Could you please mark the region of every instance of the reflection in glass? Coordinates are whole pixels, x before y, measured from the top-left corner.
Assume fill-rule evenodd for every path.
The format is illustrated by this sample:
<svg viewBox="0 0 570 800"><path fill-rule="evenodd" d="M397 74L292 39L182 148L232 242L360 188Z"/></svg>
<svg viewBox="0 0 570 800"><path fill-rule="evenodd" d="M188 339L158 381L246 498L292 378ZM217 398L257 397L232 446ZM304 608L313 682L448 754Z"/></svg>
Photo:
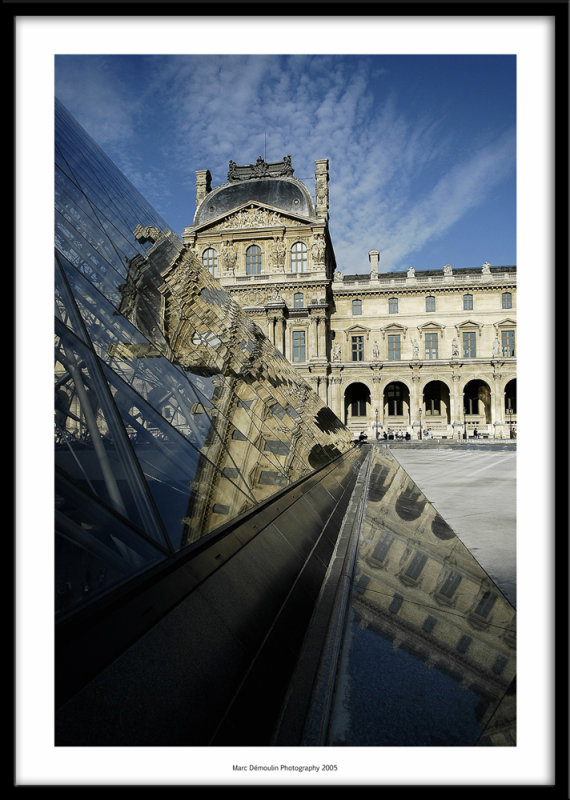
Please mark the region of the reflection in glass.
<svg viewBox="0 0 570 800"><path fill-rule="evenodd" d="M515 610L387 450L374 449L371 455L370 478L355 567L348 625L344 637L327 744L359 746L437 746L516 745L514 686L516 670Z"/></svg>
<svg viewBox="0 0 570 800"><path fill-rule="evenodd" d="M57 101L55 123L55 458L60 484L57 515L57 615L66 615L161 560L198 541L352 447L348 431L216 281L211 257L204 266ZM261 249L250 252L251 270L260 270Z"/></svg>

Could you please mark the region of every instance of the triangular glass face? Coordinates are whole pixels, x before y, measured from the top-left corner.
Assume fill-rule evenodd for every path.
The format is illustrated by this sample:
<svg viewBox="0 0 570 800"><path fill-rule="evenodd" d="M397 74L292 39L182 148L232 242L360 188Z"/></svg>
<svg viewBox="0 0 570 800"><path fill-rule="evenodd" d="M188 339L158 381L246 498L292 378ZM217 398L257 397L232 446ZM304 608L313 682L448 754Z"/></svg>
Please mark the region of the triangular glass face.
<svg viewBox="0 0 570 800"><path fill-rule="evenodd" d="M87 532L90 504L99 503L172 556L352 447L351 435L196 258L59 103L56 104L55 242L56 246L56 462L63 478L73 482L76 493L85 492L84 502L74 506L84 510ZM77 584L72 558L65 559L69 582ZM89 550L89 534L81 534L81 551ZM269 214L269 209L242 210L246 214ZM334 418L334 424L322 425L323 414Z"/></svg>
<svg viewBox="0 0 570 800"><path fill-rule="evenodd" d="M434 506L380 441L359 448L346 427L190 248L180 240L58 102L56 106L55 325L55 566L58 651L59 743L134 744L208 744L260 736L256 718L268 726L263 744L277 733L276 719L286 721L289 709L298 722L301 707L285 708L297 696L293 673L306 657L319 661L307 684L317 709L319 686L328 692L327 724L306 713L303 745L362 746L463 746L516 743L514 719L516 654L515 609ZM236 209L222 224L236 229L280 223L269 202ZM402 381L392 380L385 387L387 417L400 427L411 392ZM481 381L472 381L465 396L470 412L489 416L492 398ZM405 328L395 322L384 328L388 360L398 360ZM449 399L435 380L424 387L427 406L435 413ZM357 384L350 403L355 415L367 402L367 386ZM342 629L330 651L333 611L342 600ZM354 327L353 356L359 356L368 327ZM263 683L277 687L270 712L265 708ZM463 331L462 347L467 351L476 330ZM342 575L332 587L327 581L341 563ZM317 626L323 650L310 638ZM322 683L318 668L333 670ZM326 600L329 617L318 616ZM155 711L163 728L157 736ZM187 709L202 719L196 726Z"/></svg>

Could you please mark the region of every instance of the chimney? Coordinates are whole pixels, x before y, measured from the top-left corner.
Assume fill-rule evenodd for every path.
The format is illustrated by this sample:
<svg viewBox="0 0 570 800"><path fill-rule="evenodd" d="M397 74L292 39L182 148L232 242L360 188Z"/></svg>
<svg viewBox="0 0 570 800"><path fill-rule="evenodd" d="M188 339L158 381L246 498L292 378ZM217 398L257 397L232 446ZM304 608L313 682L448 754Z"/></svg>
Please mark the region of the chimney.
<svg viewBox="0 0 570 800"><path fill-rule="evenodd" d="M211 190L211 175L209 170L196 170L196 206L198 206L204 198Z"/></svg>
<svg viewBox="0 0 570 800"><path fill-rule="evenodd" d="M315 177L316 179L316 212L317 216L328 220L329 214L329 190L328 186L329 180L329 174L328 167L329 163L328 159L320 159L315 161L316 167Z"/></svg>
<svg viewBox="0 0 570 800"><path fill-rule="evenodd" d="M380 251L376 250L369 251L370 271L371 277L378 277L378 272L380 257Z"/></svg>

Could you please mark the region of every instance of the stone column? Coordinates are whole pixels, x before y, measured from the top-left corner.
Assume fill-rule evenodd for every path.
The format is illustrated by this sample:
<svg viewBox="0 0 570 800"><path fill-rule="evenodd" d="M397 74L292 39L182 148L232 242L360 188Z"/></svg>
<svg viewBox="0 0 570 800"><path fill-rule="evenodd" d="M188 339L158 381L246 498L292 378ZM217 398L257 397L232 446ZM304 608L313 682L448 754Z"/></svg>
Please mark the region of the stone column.
<svg viewBox="0 0 570 800"><path fill-rule="evenodd" d="M342 406L342 393L341 388L342 378L338 375L329 377L329 383L331 388L330 395L330 402L329 404L332 410L340 420L344 422Z"/></svg>
<svg viewBox="0 0 570 800"><path fill-rule="evenodd" d="M276 318L276 324L275 345L280 352L284 355L284 344L285 322L284 318L281 316Z"/></svg>
<svg viewBox="0 0 570 800"><path fill-rule="evenodd" d="M419 384L420 378L419 374L414 374L412 377L412 390L410 394L411 414L410 413L411 418L417 438L419 438L419 431L420 417L418 409L422 406L422 396L419 389ZM422 419L422 426L423 424L423 417Z"/></svg>
<svg viewBox="0 0 570 800"><path fill-rule="evenodd" d="M275 317L271 314L267 314L267 337L272 344L275 345Z"/></svg>
<svg viewBox="0 0 570 800"><path fill-rule="evenodd" d="M308 339L308 347L307 360L310 360L318 355L317 348L317 318L311 314L309 318Z"/></svg>
<svg viewBox="0 0 570 800"><path fill-rule="evenodd" d="M378 432L380 432L383 421L382 387L382 380L380 374L373 374L373 386L372 407L373 425L375 429L377 418L378 424ZM376 416L376 409L378 413Z"/></svg>
<svg viewBox="0 0 570 800"><path fill-rule="evenodd" d="M452 383L452 390L450 393L450 411L451 423L462 423L462 407L461 398L459 395L459 384L460 376L453 373L451 377ZM461 427L456 431L455 425L452 429L460 435L462 435Z"/></svg>

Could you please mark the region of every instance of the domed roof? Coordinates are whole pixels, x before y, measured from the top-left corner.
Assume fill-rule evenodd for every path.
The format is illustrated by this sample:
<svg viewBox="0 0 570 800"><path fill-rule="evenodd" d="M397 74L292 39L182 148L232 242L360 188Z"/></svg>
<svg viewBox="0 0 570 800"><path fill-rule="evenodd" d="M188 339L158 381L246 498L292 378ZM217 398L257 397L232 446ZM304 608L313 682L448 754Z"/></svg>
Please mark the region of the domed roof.
<svg viewBox="0 0 570 800"><path fill-rule="evenodd" d="M315 211L313 201L308 190L302 182L292 176L293 170L289 167L285 170L282 163L268 164L258 159L258 164L245 167L239 167L230 161L229 181L208 193L197 207L194 218L194 226L205 223L247 203L252 201L298 215L308 217L315 217ZM284 175L278 173L289 172ZM259 177L260 173L265 175Z"/></svg>

